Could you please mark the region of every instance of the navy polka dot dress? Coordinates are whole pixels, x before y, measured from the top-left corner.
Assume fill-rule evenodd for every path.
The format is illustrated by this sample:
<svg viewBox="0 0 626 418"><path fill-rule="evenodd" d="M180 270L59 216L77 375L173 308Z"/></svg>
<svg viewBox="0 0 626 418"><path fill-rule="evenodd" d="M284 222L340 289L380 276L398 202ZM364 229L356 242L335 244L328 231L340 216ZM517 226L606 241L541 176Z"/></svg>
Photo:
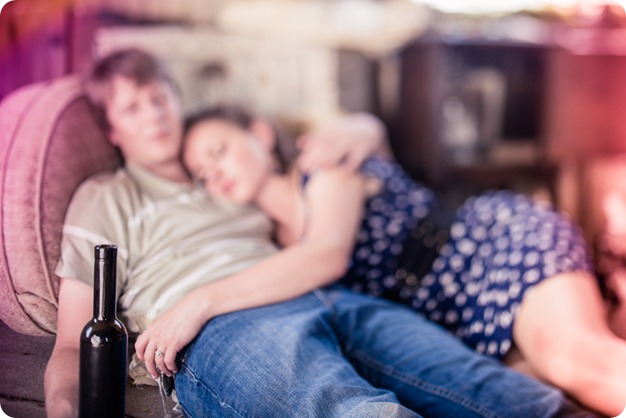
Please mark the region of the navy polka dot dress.
<svg viewBox="0 0 626 418"><path fill-rule="evenodd" d="M512 344L512 327L516 312L526 291L539 282L558 273L581 270L592 271L592 265L587 246L580 231L565 217L546 205L539 204L524 196L506 191L489 192L469 199L458 209L448 232L449 238L442 247L427 273L413 281L397 279L398 259L411 230L435 208L435 196L430 190L412 181L401 168L393 163L372 159L363 165L364 174L378 178L383 183L381 192L368 199L362 224L357 238L350 269L343 282L354 290L394 299L411 306L428 318L447 328L476 350L496 358L505 356Z"/></svg>

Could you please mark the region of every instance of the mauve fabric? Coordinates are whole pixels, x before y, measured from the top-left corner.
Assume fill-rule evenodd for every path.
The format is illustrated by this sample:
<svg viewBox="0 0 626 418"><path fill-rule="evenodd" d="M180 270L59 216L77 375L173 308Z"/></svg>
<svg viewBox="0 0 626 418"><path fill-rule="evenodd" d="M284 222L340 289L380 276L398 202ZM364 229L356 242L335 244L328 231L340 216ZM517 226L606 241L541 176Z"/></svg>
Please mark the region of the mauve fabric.
<svg viewBox="0 0 626 418"><path fill-rule="evenodd" d="M58 279L53 272L59 257L59 247L64 216L74 190L85 178L99 171L113 169L121 165L121 159L115 148L109 143L93 117L80 89L80 81L76 74L49 82L33 84L17 90L5 98L0 105L0 222L2 229L0 236L0 319L16 331L24 334L44 336L53 334L56 330Z"/></svg>

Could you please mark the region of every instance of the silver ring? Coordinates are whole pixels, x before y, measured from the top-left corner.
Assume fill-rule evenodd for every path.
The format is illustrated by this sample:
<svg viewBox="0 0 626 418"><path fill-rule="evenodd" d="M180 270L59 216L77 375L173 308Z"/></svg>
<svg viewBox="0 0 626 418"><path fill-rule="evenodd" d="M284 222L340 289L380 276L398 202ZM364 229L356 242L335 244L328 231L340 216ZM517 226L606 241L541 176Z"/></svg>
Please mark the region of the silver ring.
<svg viewBox="0 0 626 418"><path fill-rule="evenodd" d="M158 357L163 357L163 353L162 352L157 350L155 354L157 358Z"/></svg>

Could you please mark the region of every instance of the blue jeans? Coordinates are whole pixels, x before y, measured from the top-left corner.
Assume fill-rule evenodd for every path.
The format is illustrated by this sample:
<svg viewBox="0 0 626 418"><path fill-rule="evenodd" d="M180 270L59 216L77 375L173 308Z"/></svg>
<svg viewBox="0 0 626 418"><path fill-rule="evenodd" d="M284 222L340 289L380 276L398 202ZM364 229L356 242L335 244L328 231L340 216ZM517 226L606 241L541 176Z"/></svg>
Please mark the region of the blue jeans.
<svg viewBox="0 0 626 418"><path fill-rule="evenodd" d="M354 293L334 285L288 302L227 314L211 320L183 353L175 382L178 397L185 414L190 417L356 417L517 417L588 416L568 403L561 392L506 368L496 361L473 352L444 330L410 310L388 301Z"/></svg>

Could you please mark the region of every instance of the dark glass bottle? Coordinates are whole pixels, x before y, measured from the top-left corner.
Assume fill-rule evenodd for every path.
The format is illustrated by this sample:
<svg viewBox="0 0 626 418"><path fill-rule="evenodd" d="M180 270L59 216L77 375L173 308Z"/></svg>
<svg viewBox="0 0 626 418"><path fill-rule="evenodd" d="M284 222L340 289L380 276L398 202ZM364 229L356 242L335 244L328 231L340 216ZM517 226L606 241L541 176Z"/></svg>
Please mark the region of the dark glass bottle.
<svg viewBox="0 0 626 418"><path fill-rule="evenodd" d="M80 338L79 414L80 418L102 418L125 417L125 401L127 370L127 357L128 335L124 325L116 316L116 265L117 247L113 245L100 245L95 247L94 280L94 317L83 328Z"/></svg>

